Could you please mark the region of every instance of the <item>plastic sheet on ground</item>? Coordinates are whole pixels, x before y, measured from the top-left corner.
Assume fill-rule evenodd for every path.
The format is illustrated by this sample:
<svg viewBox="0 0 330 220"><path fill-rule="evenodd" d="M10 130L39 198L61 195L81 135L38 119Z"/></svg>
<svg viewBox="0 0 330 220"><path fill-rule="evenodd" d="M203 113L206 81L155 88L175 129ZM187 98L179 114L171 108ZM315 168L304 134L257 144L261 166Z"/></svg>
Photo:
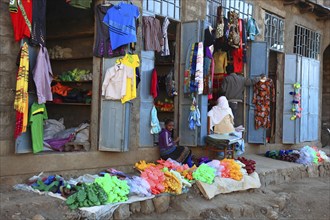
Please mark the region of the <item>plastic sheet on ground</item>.
<svg viewBox="0 0 330 220"><path fill-rule="evenodd" d="M88 219L101 219L106 216L112 216L114 211L122 204L128 204L140 201L151 199L155 197L154 195L150 195L152 196L144 197L134 196L130 196L127 201L124 202L114 203L103 205L90 207L86 207L78 208L82 215ZM48 192L44 192L39 190L34 189L30 186L26 184L18 184L14 186L14 189L27 191L37 193L40 195L46 195L63 200L67 199L63 197L59 194L57 193Z"/></svg>
<svg viewBox="0 0 330 220"><path fill-rule="evenodd" d="M196 181L196 183L200 191L201 191L205 198L210 199L219 194L229 193L231 192L245 190L253 188L260 188L261 184L260 182L259 175L255 172L249 175L243 175L243 176L242 180L238 181L234 180L230 178L215 177L214 182L211 184L204 183L200 181Z"/></svg>

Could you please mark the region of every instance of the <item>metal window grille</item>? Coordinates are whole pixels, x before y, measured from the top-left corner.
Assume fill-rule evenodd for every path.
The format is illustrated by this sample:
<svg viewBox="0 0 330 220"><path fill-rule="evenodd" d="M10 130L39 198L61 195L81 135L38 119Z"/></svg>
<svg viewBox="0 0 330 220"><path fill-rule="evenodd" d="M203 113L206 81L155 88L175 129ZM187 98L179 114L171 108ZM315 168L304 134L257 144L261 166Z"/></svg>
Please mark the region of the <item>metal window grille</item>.
<svg viewBox="0 0 330 220"><path fill-rule="evenodd" d="M276 15L270 14L266 12L265 17L265 29L264 38L266 42L267 42L270 49L278 51L283 51L284 49L284 20Z"/></svg>
<svg viewBox="0 0 330 220"><path fill-rule="evenodd" d="M221 5L222 5L223 11L223 15L226 16L229 10L230 11L234 11L238 13L240 18L245 19L253 15L253 5L245 2L245 0L207 0L207 10L206 14L208 23L209 23L213 26L217 25L216 24L217 16L217 7Z"/></svg>
<svg viewBox="0 0 330 220"><path fill-rule="evenodd" d="M181 6L181 0L143 0L143 10L145 10L156 14L157 15L163 16L167 17L166 16L175 20L180 20Z"/></svg>
<svg viewBox="0 0 330 220"><path fill-rule="evenodd" d="M295 25L294 45L293 52L302 56L319 60L320 48L320 40L321 36L319 33L298 25Z"/></svg>

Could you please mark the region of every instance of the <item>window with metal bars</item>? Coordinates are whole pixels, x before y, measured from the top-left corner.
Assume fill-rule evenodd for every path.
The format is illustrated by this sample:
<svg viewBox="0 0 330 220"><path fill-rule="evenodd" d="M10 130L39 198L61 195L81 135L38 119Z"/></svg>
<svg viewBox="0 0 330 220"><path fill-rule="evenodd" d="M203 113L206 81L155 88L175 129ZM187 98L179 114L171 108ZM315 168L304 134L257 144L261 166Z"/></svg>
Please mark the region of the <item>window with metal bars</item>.
<svg viewBox="0 0 330 220"><path fill-rule="evenodd" d="M319 60L320 48L320 40L321 36L319 33L298 25L295 25L294 45L293 52L296 54L302 55L302 56Z"/></svg>
<svg viewBox="0 0 330 220"><path fill-rule="evenodd" d="M283 51L284 49L284 20L281 18L275 15L266 12L265 17L265 29L264 38L266 42L267 42L270 49L278 51Z"/></svg>
<svg viewBox="0 0 330 220"><path fill-rule="evenodd" d="M156 14L157 15L168 17L176 20L180 20L181 0L143 0L143 10L145 10Z"/></svg>
<svg viewBox="0 0 330 220"><path fill-rule="evenodd" d="M245 0L207 0L207 13L206 11L207 21L213 26L217 25L216 24L217 16L217 7L221 5L222 5L223 11L223 16L227 16L228 11L234 11L238 13L239 13L239 17L243 19L247 18L253 14L253 5L249 3L246 3Z"/></svg>

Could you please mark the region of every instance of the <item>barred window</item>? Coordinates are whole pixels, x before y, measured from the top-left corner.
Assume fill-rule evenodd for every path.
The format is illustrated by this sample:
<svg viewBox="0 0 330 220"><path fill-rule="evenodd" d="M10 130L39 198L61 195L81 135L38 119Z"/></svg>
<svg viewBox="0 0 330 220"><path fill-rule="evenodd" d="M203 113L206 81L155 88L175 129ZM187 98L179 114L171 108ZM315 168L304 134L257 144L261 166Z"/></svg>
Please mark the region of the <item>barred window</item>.
<svg viewBox="0 0 330 220"><path fill-rule="evenodd" d="M319 60L320 48L320 40L321 36L319 33L298 25L295 25L295 29L294 44L293 52L302 56Z"/></svg>
<svg viewBox="0 0 330 220"><path fill-rule="evenodd" d="M265 17L265 29L264 38L266 42L267 42L270 49L278 51L283 51L284 49L284 20L281 18L275 15L266 12Z"/></svg>
<svg viewBox="0 0 330 220"><path fill-rule="evenodd" d="M253 5L245 2L245 0L207 0L207 13L206 11L207 20L210 24L214 26L216 25L217 13L217 7L221 5L222 5L223 11L223 15L226 16L228 12L229 11L233 11L237 12L242 19L248 18L248 16L252 16L253 12Z"/></svg>
<svg viewBox="0 0 330 220"><path fill-rule="evenodd" d="M180 19L181 0L143 0L143 10L145 10L156 14L157 15L166 16L173 19L177 20L181 20Z"/></svg>

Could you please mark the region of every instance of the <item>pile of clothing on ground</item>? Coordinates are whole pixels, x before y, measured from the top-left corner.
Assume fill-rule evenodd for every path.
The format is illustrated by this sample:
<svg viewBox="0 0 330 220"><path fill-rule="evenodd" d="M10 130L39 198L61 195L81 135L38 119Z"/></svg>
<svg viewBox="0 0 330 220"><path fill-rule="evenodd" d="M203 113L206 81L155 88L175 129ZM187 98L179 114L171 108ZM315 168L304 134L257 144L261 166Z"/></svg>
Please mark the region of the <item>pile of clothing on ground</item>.
<svg viewBox="0 0 330 220"><path fill-rule="evenodd" d="M316 164L320 163L324 161L329 162L330 160L329 158L324 151L320 150L315 146L311 147L309 146L305 146L298 150L275 150L267 151L265 155L267 157L271 158L285 161L290 162L294 162L305 165Z"/></svg>
<svg viewBox="0 0 330 220"><path fill-rule="evenodd" d="M230 159L216 160L207 160L203 159L198 167L195 165L191 168L186 164L181 164L171 159L164 160L160 159L155 163L148 163L143 160L136 163L135 167L139 172L140 175L132 175L110 168L96 175L91 175L87 174L76 179L65 180L62 176L57 175L45 176L42 174L30 178L28 184L20 184L15 187L19 189L42 192L49 192L59 195L56 197L66 198L66 203L71 209L75 209L83 207L89 207L128 201L131 196L148 197L163 193L167 193L173 195L178 195L189 190L193 183L197 182L201 182L207 185L213 184L217 177L232 179L232 181L242 181L243 176L254 172L255 168L255 162L244 158L239 158L239 160Z"/></svg>

